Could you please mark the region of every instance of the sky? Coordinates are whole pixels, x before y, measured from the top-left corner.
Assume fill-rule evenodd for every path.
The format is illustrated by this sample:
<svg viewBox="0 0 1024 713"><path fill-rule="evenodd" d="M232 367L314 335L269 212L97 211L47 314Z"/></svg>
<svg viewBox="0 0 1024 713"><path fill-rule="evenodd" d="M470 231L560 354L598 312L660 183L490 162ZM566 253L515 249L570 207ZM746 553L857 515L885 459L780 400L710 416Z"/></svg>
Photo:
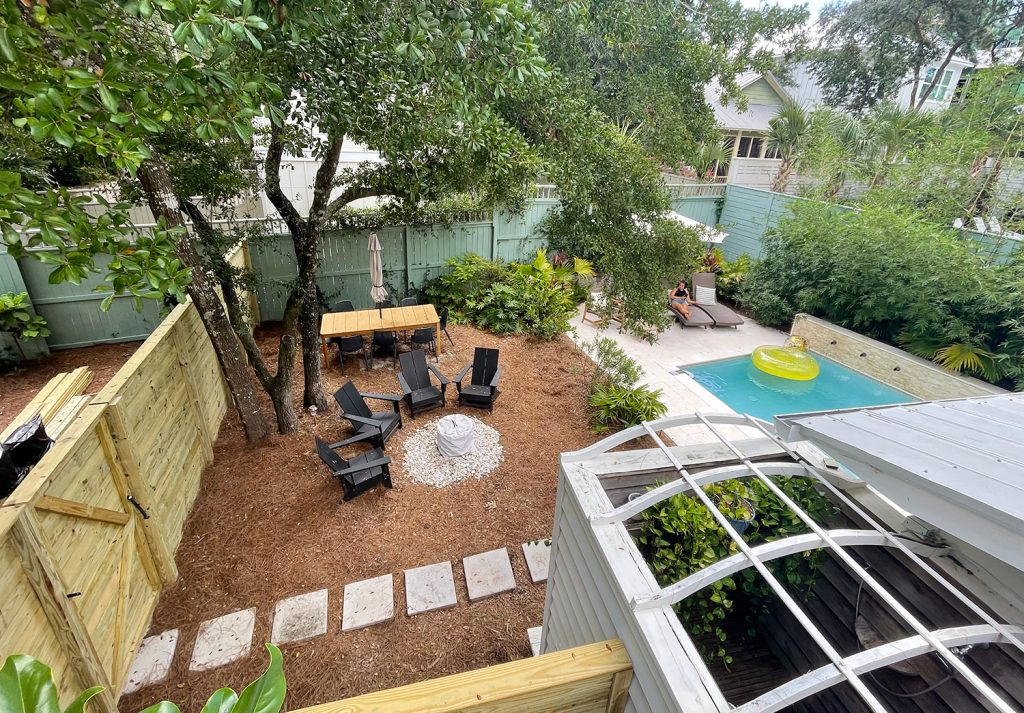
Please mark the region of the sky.
<svg viewBox="0 0 1024 713"><path fill-rule="evenodd" d="M794 7L802 4L806 4L811 14L812 21L816 20L819 12L830 0L805 0L801 1L795 0L772 0L771 4L777 4L783 7ZM751 8L755 8L762 4L762 0L742 0L744 5Z"/></svg>

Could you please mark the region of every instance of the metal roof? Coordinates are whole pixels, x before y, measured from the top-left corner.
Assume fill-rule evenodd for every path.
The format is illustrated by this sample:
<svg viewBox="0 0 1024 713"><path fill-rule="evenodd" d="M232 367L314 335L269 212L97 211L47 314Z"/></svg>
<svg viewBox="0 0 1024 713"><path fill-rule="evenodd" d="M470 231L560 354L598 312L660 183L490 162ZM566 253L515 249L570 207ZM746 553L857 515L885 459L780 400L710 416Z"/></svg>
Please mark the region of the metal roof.
<svg viewBox="0 0 1024 713"><path fill-rule="evenodd" d="M1000 559L1019 570L1024 570L1024 393L838 411L778 416L776 422L780 436L789 441L808 440L820 447L902 507L940 529Z"/></svg>

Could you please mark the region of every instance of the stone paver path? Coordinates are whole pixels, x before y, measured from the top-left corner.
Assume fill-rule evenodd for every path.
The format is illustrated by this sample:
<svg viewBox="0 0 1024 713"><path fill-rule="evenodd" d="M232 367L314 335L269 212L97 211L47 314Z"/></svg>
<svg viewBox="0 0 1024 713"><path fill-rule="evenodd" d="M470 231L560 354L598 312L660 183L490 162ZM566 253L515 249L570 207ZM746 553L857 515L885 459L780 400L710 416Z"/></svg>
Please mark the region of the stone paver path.
<svg viewBox="0 0 1024 713"><path fill-rule="evenodd" d="M252 646L256 609L249 608L202 622L192 652L189 668L193 671L204 671L225 665L249 655ZM282 599L275 604L270 638L274 644L287 644L306 640L327 634L329 590L323 589ZM352 631L387 621L395 617L394 576L386 575L348 584L344 587L341 631ZM445 561L404 571L407 613L411 616L457 606L458 600L452 563ZM463 558L464 575L470 602L513 590L517 587L508 550L503 547ZM144 638L122 691L127 694L165 679L169 673L179 638L179 629ZM522 550L532 582L536 584L547 580L550 552L550 539L522 543ZM531 648L535 656L539 652L541 627L534 627L528 631Z"/></svg>
<svg viewBox="0 0 1024 713"><path fill-rule="evenodd" d="M167 675L170 669L179 635L178 629L173 629L144 639L136 656L124 686L123 693L128 694L146 686L163 680Z"/></svg>
<svg viewBox="0 0 1024 713"><path fill-rule="evenodd" d="M344 590L342 630L349 631L363 628L389 620L394 617L395 608L393 586L393 575L388 574L383 576L348 584Z"/></svg>
<svg viewBox="0 0 1024 713"><path fill-rule="evenodd" d="M475 601L515 589L516 584L507 548L498 549L463 558L465 579L470 600Z"/></svg>
<svg viewBox="0 0 1024 713"><path fill-rule="evenodd" d="M324 589L295 596L278 601L275 608L271 637L272 644L281 644L306 640L327 632L328 624L328 589Z"/></svg>
<svg viewBox="0 0 1024 713"><path fill-rule="evenodd" d="M542 626L529 628L527 631L528 638L533 656L536 656L540 655L540 651L542 638Z"/></svg>
<svg viewBox="0 0 1024 713"><path fill-rule="evenodd" d="M405 570L404 574L408 615L411 616L422 613L456 606L457 598L451 562L446 561L441 563Z"/></svg>
<svg viewBox="0 0 1024 713"><path fill-rule="evenodd" d="M255 619L255 608L238 611L204 622L200 626L190 665L190 670L203 671L225 665L246 656L251 649Z"/></svg>
<svg viewBox="0 0 1024 713"><path fill-rule="evenodd" d="M538 540L527 543L523 543L522 548L529 572L533 583L540 583L547 580L550 556L550 540L545 539L543 540Z"/></svg>

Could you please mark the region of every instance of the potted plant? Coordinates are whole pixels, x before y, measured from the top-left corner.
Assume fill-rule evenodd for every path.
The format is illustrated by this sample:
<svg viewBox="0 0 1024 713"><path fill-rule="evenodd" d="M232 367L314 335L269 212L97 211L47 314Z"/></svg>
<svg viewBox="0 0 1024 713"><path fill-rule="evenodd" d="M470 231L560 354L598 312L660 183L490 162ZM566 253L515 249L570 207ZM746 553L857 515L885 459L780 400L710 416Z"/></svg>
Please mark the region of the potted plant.
<svg viewBox="0 0 1024 713"><path fill-rule="evenodd" d="M719 510L728 520L738 534L743 535L756 516L756 511L751 501L736 493L725 493L717 499L717 506Z"/></svg>

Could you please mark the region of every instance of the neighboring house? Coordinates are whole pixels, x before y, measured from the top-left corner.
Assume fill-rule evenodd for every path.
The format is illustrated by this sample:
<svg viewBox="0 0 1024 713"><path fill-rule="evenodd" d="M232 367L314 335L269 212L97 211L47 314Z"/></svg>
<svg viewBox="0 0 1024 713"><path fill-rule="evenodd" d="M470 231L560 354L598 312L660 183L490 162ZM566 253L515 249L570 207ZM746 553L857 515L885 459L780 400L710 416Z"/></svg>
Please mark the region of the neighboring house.
<svg viewBox="0 0 1024 713"><path fill-rule="evenodd" d="M736 81L747 100L747 107L741 110L735 103L724 104L718 100L718 88L709 87L705 93L707 99L723 132L725 145L730 151L731 157L728 166L720 168L719 181L755 187L766 188L770 186L780 164L776 154L766 146L766 136L770 128L769 122L776 114L785 99L791 96L778 79L770 73L764 74L749 72L739 76Z"/></svg>

